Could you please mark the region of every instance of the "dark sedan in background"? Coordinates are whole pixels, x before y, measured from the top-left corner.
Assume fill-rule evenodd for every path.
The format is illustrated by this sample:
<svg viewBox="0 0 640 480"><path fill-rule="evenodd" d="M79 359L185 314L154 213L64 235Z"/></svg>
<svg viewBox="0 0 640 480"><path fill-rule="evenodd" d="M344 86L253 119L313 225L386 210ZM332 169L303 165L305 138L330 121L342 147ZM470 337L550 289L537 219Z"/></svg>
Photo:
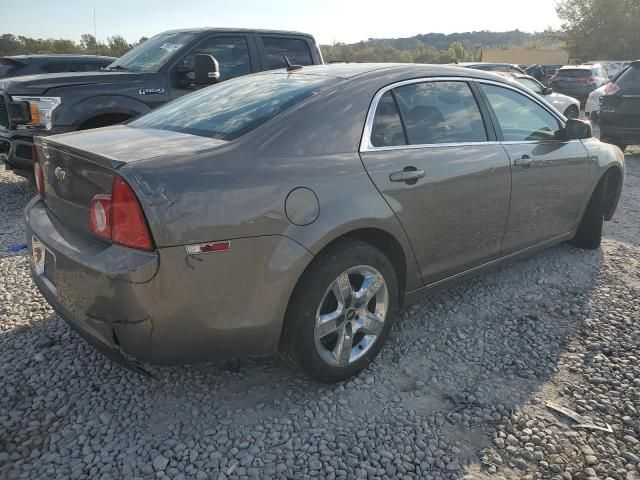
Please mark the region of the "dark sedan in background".
<svg viewBox="0 0 640 480"><path fill-rule="evenodd" d="M123 125L36 139L35 173L39 192L26 208L26 231L32 258L32 277L47 300L74 327L102 351L128 365L137 365L131 357L148 363L177 364L243 355L267 355L285 348L310 376L328 382L349 378L370 364L383 346L398 310L431 288L567 240L585 249L599 247L603 220L613 217L624 175L624 156L619 149L591 137L590 124L566 118L528 89L499 75L455 67L381 64L339 64L278 70L242 77L190 94Z"/></svg>
<svg viewBox="0 0 640 480"><path fill-rule="evenodd" d="M603 94L600 99L600 123L601 139L616 144L623 150L630 144L640 144L640 60L633 62L617 75L614 82L607 84Z"/></svg>
<svg viewBox="0 0 640 480"><path fill-rule="evenodd" d="M14 56L0 57L0 78L49 73L76 72L97 71L107 66L116 60L115 57L92 55L46 54L48 55L18 55Z"/></svg>

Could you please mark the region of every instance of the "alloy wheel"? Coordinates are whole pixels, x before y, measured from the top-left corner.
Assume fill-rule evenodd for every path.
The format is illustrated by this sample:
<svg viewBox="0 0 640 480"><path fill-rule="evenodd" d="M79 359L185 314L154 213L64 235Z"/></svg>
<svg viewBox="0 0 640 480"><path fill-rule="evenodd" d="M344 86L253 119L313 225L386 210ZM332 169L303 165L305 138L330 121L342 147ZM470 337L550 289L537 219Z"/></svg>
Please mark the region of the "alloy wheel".
<svg viewBox="0 0 640 480"><path fill-rule="evenodd" d="M389 304L389 295L387 285L381 273L371 266L358 265L350 268L340 274L327 288L316 313L316 322L314 330L315 345L319 354L326 363L338 367L346 367L359 359L370 350L382 332L387 315Z"/></svg>

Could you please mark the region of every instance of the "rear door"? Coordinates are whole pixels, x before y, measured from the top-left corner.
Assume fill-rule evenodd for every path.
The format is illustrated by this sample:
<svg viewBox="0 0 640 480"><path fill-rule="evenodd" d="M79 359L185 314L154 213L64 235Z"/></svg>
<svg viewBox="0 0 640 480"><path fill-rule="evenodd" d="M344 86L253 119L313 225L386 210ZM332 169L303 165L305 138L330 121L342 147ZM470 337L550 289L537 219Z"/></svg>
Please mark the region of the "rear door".
<svg viewBox="0 0 640 480"><path fill-rule="evenodd" d="M195 80L195 55L200 54L206 54L211 55L218 61L220 73L220 81L226 80L249 74L260 70L260 65L256 48L254 42L253 35L242 33L229 33L225 32L208 36L199 42L173 65L170 71L170 98L174 99L193 91L197 88L189 85L189 80Z"/></svg>
<svg viewBox="0 0 640 480"><path fill-rule="evenodd" d="M508 212L510 179L509 157L495 138L487 117L482 115L471 85L462 79L440 80L413 80L388 87L376 95L369 113L361 147L361 158L371 178L397 216L408 235L417 258L424 281L429 284L499 257Z"/></svg>
<svg viewBox="0 0 640 480"><path fill-rule="evenodd" d="M589 165L587 150L579 140L564 141L560 139L560 131L563 127L558 117L532 96L508 86L480 82L479 85L489 104L504 149L508 152L511 163L512 189L508 223L503 244L503 254L508 254L571 231L576 228L584 201L587 197Z"/></svg>
<svg viewBox="0 0 640 480"><path fill-rule="evenodd" d="M284 60L284 54L292 65L310 65L322 63L316 47L311 38L284 34L255 34L256 42L260 56L261 66L262 70L269 70L281 68L285 68L286 64Z"/></svg>

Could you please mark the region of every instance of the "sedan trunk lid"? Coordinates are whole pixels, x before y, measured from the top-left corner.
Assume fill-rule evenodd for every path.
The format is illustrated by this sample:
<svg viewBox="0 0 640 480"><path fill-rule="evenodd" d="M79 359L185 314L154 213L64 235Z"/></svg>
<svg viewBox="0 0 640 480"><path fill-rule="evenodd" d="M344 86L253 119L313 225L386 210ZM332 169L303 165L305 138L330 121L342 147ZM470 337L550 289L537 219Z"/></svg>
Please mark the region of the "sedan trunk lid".
<svg viewBox="0 0 640 480"><path fill-rule="evenodd" d="M45 203L51 214L68 227L81 234L91 235L89 223L89 208L94 195L111 193L113 177L123 165L156 157L177 155L189 152L196 153L201 150L214 148L227 142L191 135L166 131L115 126L95 130L48 137L37 137L36 142L39 160L43 171L45 187Z"/></svg>

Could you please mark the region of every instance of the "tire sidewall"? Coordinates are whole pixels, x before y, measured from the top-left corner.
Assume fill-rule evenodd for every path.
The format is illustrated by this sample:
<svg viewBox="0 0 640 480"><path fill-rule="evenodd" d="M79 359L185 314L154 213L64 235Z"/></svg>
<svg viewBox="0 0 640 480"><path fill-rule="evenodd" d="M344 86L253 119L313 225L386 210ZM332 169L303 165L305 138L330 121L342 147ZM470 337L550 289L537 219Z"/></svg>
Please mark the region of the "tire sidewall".
<svg viewBox="0 0 640 480"><path fill-rule="evenodd" d="M349 240L335 245L331 250L319 255L310 266L296 288L286 319L290 347L297 362L307 374L322 382L335 382L349 378L368 366L375 358L386 341L395 318L398 302L398 291L396 275L392 265L386 256L378 249L364 242ZM374 268L382 274L387 286L389 301L387 313L383 329L373 345L360 359L345 367L337 367L327 364L317 351L314 334L317 311L329 286L343 271L358 265L366 265Z"/></svg>

